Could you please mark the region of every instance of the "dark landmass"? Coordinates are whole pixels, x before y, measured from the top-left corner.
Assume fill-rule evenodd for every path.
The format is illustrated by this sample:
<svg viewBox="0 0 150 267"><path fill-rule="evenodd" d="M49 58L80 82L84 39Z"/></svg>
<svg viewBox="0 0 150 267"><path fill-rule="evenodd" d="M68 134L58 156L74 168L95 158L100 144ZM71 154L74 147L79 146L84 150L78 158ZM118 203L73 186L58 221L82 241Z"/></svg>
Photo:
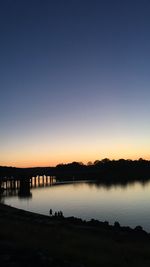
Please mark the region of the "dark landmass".
<svg viewBox="0 0 150 267"><path fill-rule="evenodd" d="M83 179L92 179L96 180L100 182L111 183L117 183L119 182L124 183L137 180L144 181L150 179L150 161L145 160L141 159L137 160L123 160L125 159L115 160L104 159L100 161L96 160L93 164L91 163L85 165L78 162L74 162L66 164L60 164L55 167L46 167L26 168L22 168L8 167L0 166L0 178L7 177L21 178L28 177L28 178L39 175L46 175L55 176L59 180L63 180L72 179L76 180Z"/></svg>
<svg viewBox="0 0 150 267"><path fill-rule="evenodd" d="M113 266L150 266L150 235L144 231L140 226L136 227L134 230L128 227L120 227L119 223L115 222L114 226L110 226L107 222L100 222L96 220L92 220L88 222L73 217L65 218L62 216L45 216L21 210L0 204L0 266L42 266L65 267Z"/></svg>
<svg viewBox="0 0 150 267"><path fill-rule="evenodd" d="M139 225L134 230L128 227L121 227L117 221L112 227L108 222L101 222L96 220L92 220L88 222L73 217L65 218L62 216L45 216L21 210L0 204L0 262L1 266L45 266L62 267L119 266L150 266L150 234L146 233ZM81 163L75 162L68 164L61 164L55 167L35 168L24 168L0 167L0 181L6 178L21 179L23 188L28 189L29 183L24 183L26 180L29 181L31 177L44 175L49 176L55 176L58 181L88 179L96 181L97 185L102 184L110 185L118 183L124 185L130 182L137 181L147 182L150 177L150 161L143 160L141 159L137 161L125 160L111 161L106 159L101 161L96 161L92 164L85 165ZM2 186L1 190L5 190Z"/></svg>

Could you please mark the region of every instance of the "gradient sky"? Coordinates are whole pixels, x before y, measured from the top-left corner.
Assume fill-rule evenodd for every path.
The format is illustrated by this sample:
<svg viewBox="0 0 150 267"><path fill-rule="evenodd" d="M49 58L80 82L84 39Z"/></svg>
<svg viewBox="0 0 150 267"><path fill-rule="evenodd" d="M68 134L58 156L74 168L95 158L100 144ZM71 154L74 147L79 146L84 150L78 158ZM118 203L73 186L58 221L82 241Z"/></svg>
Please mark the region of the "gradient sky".
<svg viewBox="0 0 150 267"><path fill-rule="evenodd" d="M30 0L0 0L0 165L15 166L51 166L63 162L79 161L86 162L107 157L111 159L126 158L136 159L140 157L150 159L150 0Z"/></svg>

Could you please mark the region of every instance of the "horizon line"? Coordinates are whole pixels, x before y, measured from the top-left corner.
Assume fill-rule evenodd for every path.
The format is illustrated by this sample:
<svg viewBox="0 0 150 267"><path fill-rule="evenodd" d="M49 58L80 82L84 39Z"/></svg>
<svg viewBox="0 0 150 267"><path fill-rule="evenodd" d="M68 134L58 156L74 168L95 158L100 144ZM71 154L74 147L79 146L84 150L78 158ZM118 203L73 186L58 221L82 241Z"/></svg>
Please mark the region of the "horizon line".
<svg viewBox="0 0 150 267"><path fill-rule="evenodd" d="M0 165L0 167L15 168L25 169L32 168L54 168L58 166L59 165L65 165L73 163L78 163L82 165L88 166L89 165L94 165L94 162L98 161L100 161L100 162L104 160L115 161L123 160L126 161L141 161L139 160L143 161L141 160L146 161L150 161L150 159L145 159L141 157L137 159L129 159L131 158L127 159L121 158L117 159L113 159L105 158L99 160L99 159L93 161L93 162L91 161L86 162L88 163L84 163L80 161L75 161L63 163L62 162L57 164L54 166L32 166L22 167L12 166L4 165Z"/></svg>

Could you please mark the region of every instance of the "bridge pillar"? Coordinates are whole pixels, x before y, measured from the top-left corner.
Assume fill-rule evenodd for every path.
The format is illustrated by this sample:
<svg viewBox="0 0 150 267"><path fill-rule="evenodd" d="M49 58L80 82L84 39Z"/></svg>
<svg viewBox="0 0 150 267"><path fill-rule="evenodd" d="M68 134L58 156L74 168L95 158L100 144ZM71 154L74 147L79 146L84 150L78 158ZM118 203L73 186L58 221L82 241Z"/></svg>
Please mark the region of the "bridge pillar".
<svg viewBox="0 0 150 267"><path fill-rule="evenodd" d="M37 186L39 186L40 180L40 176L38 176L37 179Z"/></svg>
<svg viewBox="0 0 150 267"><path fill-rule="evenodd" d="M42 186L44 186L44 180L45 176L43 174L42 181Z"/></svg>

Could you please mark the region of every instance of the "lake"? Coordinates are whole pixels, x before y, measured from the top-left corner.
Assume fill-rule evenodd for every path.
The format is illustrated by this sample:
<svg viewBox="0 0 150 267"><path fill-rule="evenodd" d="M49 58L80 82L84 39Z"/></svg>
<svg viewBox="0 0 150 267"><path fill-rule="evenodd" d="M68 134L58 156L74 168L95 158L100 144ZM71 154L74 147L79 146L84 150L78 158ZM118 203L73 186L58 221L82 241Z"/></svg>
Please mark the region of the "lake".
<svg viewBox="0 0 150 267"><path fill-rule="evenodd" d="M49 210L52 208L53 212L61 210L65 216L73 216L82 218L88 220L92 218L102 221L109 221L112 225L116 220L123 226L129 226L133 228L138 225L141 225L146 231L150 232L150 181L144 183L136 182L124 185L111 185L97 184L93 182L82 181L58 183L56 181L51 185L47 186L46 184L35 188L30 188L30 196L26 197L22 197L18 196L17 192L14 193L10 191L2 197L1 201L9 205L26 210L36 212L42 214L49 215Z"/></svg>

